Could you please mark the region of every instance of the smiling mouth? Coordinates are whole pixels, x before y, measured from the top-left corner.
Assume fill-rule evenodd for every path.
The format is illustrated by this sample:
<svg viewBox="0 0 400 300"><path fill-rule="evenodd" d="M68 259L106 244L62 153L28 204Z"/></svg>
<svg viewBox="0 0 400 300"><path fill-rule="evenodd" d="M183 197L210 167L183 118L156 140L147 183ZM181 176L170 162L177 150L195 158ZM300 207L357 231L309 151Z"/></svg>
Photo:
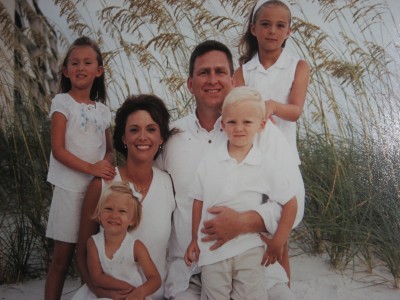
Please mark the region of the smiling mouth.
<svg viewBox="0 0 400 300"><path fill-rule="evenodd" d="M218 93L222 90L220 89L209 89L205 90L207 93Z"/></svg>
<svg viewBox="0 0 400 300"><path fill-rule="evenodd" d="M136 148L140 150L147 150L151 148L151 146L149 145L136 145Z"/></svg>
<svg viewBox="0 0 400 300"><path fill-rule="evenodd" d="M116 226L119 226L120 225L119 222L113 221L108 221L108 224Z"/></svg>

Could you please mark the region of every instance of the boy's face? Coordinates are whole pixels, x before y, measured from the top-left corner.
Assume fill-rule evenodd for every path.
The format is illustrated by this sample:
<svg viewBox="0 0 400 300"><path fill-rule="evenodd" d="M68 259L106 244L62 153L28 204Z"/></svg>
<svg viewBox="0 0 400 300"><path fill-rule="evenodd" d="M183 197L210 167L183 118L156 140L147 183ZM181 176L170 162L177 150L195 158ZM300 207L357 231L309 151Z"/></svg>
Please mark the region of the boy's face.
<svg viewBox="0 0 400 300"><path fill-rule="evenodd" d="M259 108L259 104L254 101L241 101L243 102L234 103L226 106L222 114L222 126L228 136L229 142L229 147L240 148L246 148L250 149L253 143L254 138L256 134L262 131L265 126L265 120Z"/></svg>

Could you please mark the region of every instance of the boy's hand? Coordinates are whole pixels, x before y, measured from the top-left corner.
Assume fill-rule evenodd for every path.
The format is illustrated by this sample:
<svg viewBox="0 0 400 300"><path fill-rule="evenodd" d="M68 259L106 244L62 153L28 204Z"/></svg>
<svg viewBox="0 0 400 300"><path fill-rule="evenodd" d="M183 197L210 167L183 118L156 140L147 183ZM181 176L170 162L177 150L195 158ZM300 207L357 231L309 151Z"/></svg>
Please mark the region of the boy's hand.
<svg viewBox="0 0 400 300"><path fill-rule="evenodd" d="M196 240L192 240L188 247L184 257L185 263L189 266L191 266L193 262L198 261L199 258L200 250L199 248Z"/></svg>
<svg viewBox="0 0 400 300"><path fill-rule="evenodd" d="M271 239L265 236L264 234L260 234L260 238L266 243L267 247L267 249L263 257L262 261L262 265L267 266L276 262L282 260L282 258L284 246L282 243L277 241L277 239Z"/></svg>

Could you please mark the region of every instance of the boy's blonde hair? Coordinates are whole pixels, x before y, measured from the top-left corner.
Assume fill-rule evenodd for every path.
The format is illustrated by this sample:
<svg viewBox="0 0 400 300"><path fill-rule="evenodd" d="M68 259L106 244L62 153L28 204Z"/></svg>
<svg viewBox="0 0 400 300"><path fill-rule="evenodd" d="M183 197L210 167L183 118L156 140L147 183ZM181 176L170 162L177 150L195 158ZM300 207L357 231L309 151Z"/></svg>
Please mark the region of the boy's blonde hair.
<svg viewBox="0 0 400 300"><path fill-rule="evenodd" d="M142 205L137 197L134 196L128 182L126 181L116 181L109 185L103 190L94 212L92 218L98 221L102 210L104 206L104 204L108 198L115 194L124 194L129 196L132 198L133 212L132 225L128 225L128 231L132 231L133 229L137 228L140 223L142 215Z"/></svg>
<svg viewBox="0 0 400 300"><path fill-rule="evenodd" d="M236 87L231 90L225 98L222 107L222 116L227 106L245 101L253 101L258 103L259 105L260 112L264 119L264 117L266 113L266 109L264 101L262 99L261 94L257 91L249 87L245 86L239 86L241 87Z"/></svg>

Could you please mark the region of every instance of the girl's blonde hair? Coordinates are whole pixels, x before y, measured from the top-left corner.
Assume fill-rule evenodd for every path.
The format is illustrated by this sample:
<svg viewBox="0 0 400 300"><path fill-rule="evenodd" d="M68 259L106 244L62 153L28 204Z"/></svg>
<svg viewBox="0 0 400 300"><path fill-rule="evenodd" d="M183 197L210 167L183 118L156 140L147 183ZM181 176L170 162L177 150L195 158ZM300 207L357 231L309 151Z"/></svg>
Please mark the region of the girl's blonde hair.
<svg viewBox="0 0 400 300"><path fill-rule="evenodd" d="M259 109L262 116L264 117L266 113L266 109L264 101L262 99L261 94L257 91L247 86L239 86L241 87L236 87L231 90L225 98L222 107L222 116L227 106L245 101L253 101L259 104Z"/></svg>
<svg viewBox="0 0 400 300"><path fill-rule="evenodd" d="M103 190L94 212L92 218L98 221L102 210L107 199L112 196L116 194L124 194L130 196L132 199L132 206L134 211L132 219L132 225L128 225L128 231L132 231L133 229L137 228L140 223L142 216L142 205L137 197L134 196L128 182L124 181L116 181L109 185Z"/></svg>

